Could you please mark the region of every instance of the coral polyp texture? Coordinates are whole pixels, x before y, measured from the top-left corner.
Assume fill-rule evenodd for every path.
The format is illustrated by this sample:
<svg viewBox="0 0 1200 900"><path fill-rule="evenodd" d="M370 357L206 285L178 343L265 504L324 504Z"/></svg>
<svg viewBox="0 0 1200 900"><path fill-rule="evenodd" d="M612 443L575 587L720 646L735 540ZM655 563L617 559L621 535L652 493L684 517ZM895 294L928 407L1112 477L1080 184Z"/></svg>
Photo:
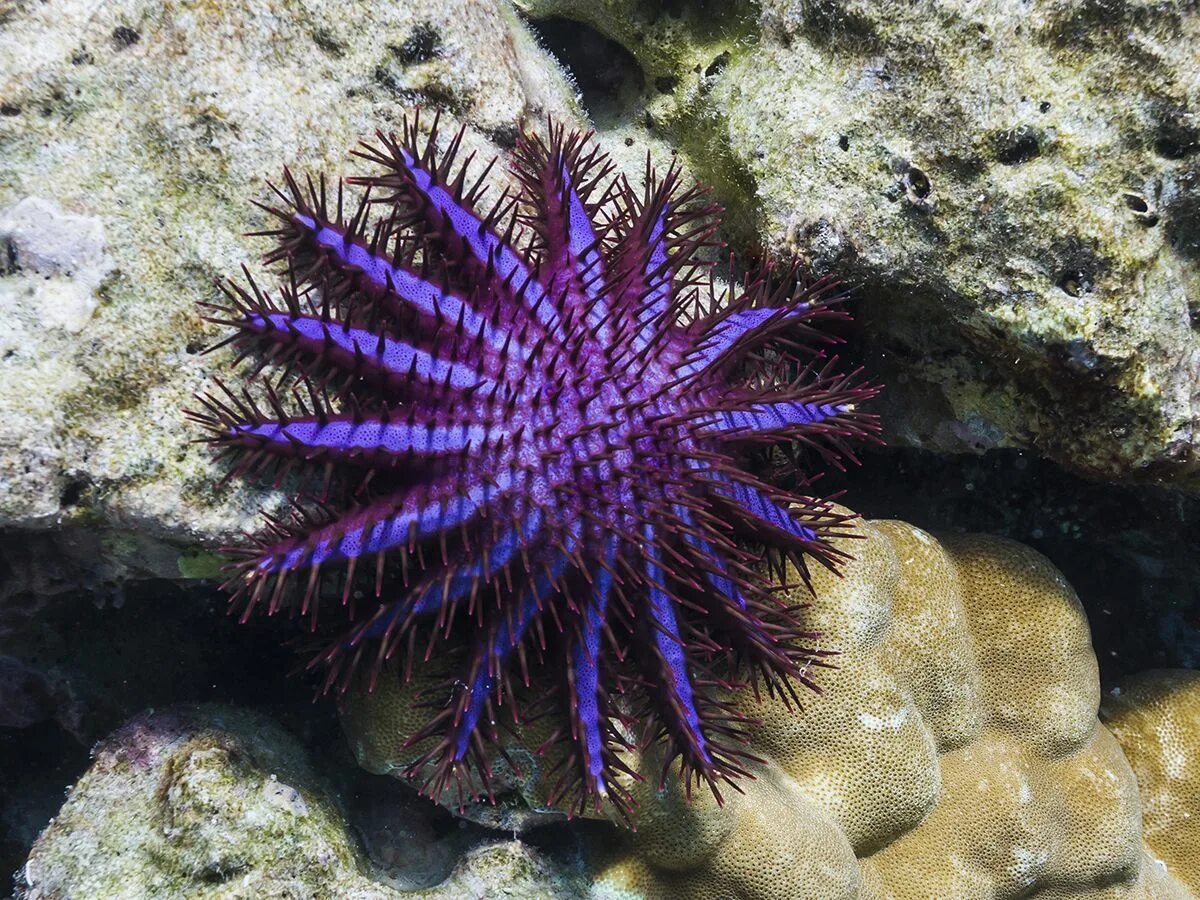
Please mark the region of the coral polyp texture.
<svg viewBox="0 0 1200 900"><path fill-rule="evenodd" d="M327 690L373 689L383 675L405 678L434 655L453 659L450 677L424 694L429 717L408 742L429 747L408 769L432 796L488 790L497 728L546 712L563 722L546 741L564 748L552 795L575 809L630 806L624 753L637 745L662 745L662 781L676 763L683 783L718 787L747 772L746 725L752 720L718 697L740 682L795 696L829 654L762 571L796 571L806 581L812 562L831 569L848 555L836 542L851 518L826 502L779 488L776 468L805 488L802 452L838 464L853 439L874 439L878 424L858 407L876 388L837 371L822 324L845 317L834 281L808 279L796 264L765 268L731 291L717 292L705 252L714 247L719 211L673 167L660 177L647 162L643 186L635 188L586 137L550 123L547 138L525 134L510 166L515 183L484 209L488 173L457 162L463 131L441 146L435 126L426 138L416 118L354 151L378 171L347 181L363 193L352 205L338 186L284 174L268 263L283 265L278 292L235 282L213 318L236 329L230 340L273 377L256 389L218 387L195 415L234 462L231 473L281 477L300 465L325 481L238 558L228 584L241 615L290 609L317 625L319 609L339 610L339 626L311 659ZM519 709L516 687L545 684L543 702Z"/></svg>

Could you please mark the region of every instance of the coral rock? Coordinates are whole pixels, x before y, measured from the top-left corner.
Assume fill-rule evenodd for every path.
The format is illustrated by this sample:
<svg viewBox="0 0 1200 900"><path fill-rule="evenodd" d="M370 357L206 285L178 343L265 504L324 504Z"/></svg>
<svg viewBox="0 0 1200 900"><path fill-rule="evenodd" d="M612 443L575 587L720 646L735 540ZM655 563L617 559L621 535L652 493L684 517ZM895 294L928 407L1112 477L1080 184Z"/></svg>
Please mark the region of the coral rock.
<svg viewBox="0 0 1200 900"><path fill-rule="evenodd" d="M1200 893L1200 672L1183 669L1147 672L1123 682L1105 697L1101 711L1104 721L1120 743L1137 778L1142 803L1145 838L1152 852L1172 873L1194 891Z"/></svg>
<svg viewBox="0 0 1200 900"><path fill-rule="evenodd" d="M1016 543L985 537L935 538L900 522L863 522L842 578L817 572L810 621L840 653L837 669L817 674L823 692L798 712L774 698L735 697L739 709L762 720L751 733L751 751L765 761L720 807L710 796L632 786L640 807L636 832L596 837L591 859L600 895L684 898L731 896L768 900L799 897L1189 897L1183 873L1143 845L1139 789L1120 746L1096 717L1101 690L1084 613L1071 587L1041 555ZM374 697L353 701L345 721L363 763L377 771L395 762L403 734L395 732L407 694L384 686ZM534 765L519 788L535 806L545 794ZM641 771L654 774L659 761L644 757Z"/></svg>
<svg viewBox="0 0 1200 900"><path fill-rule="evenodd" d="M5 158L0 180L0 527L45 527L71 520L101 530L187 545L227 543L252 523L263 493L212 490L214 469L201 447L188 446L178 412L205 378L206 362L197 352L212 338L195 309L196 299L213 296L213 280L248 259L246 195L283 162L298 159L332 169L349 139L394 121L399 109L422 103L448 108L476 127L469 138L483 154L510 143L520 118L574 114L569 87L506 3L454 2L275 4L269 16L237 4L173 8L140 0L99 8L73 0L49 11L29 6L6 8L0 28L0 136ZM195 576L189 560L117 541L104 558L126 561L137 575Z"/></svg>
<svg viewBox="0 0 1200 900"><path fill-rule="evenodd" d="M175 897L227 899L266 897L336 897L351 900L388 900L410 896L373 879L335 800L293 738L264 716L225 707L210 706L153 712L136 717L99 745L91 768L70 791L66 804L38 839L15 882L20 900ZM483 897L491 886L503 884L510 897L577 897L581 888L529 849L513 841L473 848L440 887L417 894L427 898ZM419 856L425 849L416 845L410 850Z"/></svg>
<svg viewBox="0 0 1200 900"><path fill-rule="evenodd" d="M889 367L885 414L892 442L951 452L979 452L996 446L1026 448L1075 470L1111 478L1161 477L1196 486L1196 386L1200 365L1194 322L1200 279L1200 84L1200 14L1193 4L1059 0L767 0L757 3L647 5L639 0L519 0L534 22L587 24L629 52L628 66L655 86L614 98L612 140L679 148L699 180L718 187L747 239L789 245L861 286L873 307L867 325Z"/></svg>

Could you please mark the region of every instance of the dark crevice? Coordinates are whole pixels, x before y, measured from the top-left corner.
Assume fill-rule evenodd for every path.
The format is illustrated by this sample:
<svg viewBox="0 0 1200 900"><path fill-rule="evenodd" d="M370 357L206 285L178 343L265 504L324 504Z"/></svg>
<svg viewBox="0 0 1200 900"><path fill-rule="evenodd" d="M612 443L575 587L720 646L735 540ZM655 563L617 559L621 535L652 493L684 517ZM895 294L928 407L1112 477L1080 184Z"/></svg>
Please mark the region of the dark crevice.
<svg viewBox="0 0 1200 900"><path fill-rule="evenodd" d="M571 74L581 94L584 106L591 113L610 111L620 104L621 98L629 98L645 90L646 78L635 57L620 44L586 24L565 18L552 17L531 22L531 26L545 47ZM673 89L673 85L660 79L658 90Z"/></svg>
<svg viewBox="0 0 1200 900"><path fill-rule="evenodd" d="M62 508L67 509L77 506L82 498L87 487L87 482L79 479L71 479L66 482L61 493L59 503Z"/></svg>
<svg viewBox="0 0 1200 900"><path fill-rule="evenodd" d="M401 46L389 48L401 63L409 65L429 61L442 53L441 37L437 30L429 23L425 22L415 26Z"/></svg>
<svg viewBox="0 0 1200 900"><path fill-rule="evenodd" d="M1035 158L1041 154L1041 143L1039 133L1027 124L995 134L992 141L995 158L1004 165L1016 165Z"/></svg>
<svg viewBox="0 0 1200 900"><path fill-rule="evenodd" d="M903 520L936 533L974 532L1002 535L1034 547L1062 571L1084 604L1103 680L1109 684L1136 672L1163 667L1197 667L1200 663L1200 560L1192 550L1200 540L1200 498L1163 488L1094 482L1072 474L1054 464L1017 450L994 450L982 455L949 455L902 447L864 453L862 466L844 474L830 473L822 480L822 490L847 489L841 502L865 516Z"/></svg>

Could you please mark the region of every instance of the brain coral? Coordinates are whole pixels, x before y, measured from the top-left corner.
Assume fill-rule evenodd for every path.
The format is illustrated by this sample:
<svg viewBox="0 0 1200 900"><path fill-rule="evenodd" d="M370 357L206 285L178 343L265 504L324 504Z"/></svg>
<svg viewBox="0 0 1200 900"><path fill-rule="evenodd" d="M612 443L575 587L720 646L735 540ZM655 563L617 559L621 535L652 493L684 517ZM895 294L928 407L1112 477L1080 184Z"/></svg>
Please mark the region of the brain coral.
<svg viewBox="0 0 1200 900"><path fill-rule="evenodd" d="M1183 873L1156 859L1142 841L1139 789L1120 746L1096 716L1101 692L1086 619L1072 588L1041 555L1002 539L958 536L941 540L900 522L859 522L855 558L840 577L818 572L810 621L841 653L838 669L819 674L824 693L798 712L775 700L736 696L733 701L762 720L751 733L752 749L764 761L721 808L706 794L685 799L679 789L632 786L640 808L637 833L588 830L597 895L679 898L1024 897L1189 897ZM353 701L346 711L347 730L364 766L381 772L403 764L399 754L407 696L396 687ZM534 805L546 794L534 768L521 787ZM644 757L642 771L655 772L658 761ZM528 734L511 748L538 746Z"/></svg>
<svg viewBox="0 0 1200 900"><path fill-rule="evenodd" d="M1102 717L1120 743L1137 777L1142 803L1146 842L1180 880L1200 892L1200 672L1185 670L1165 670L1142 673L1117 687L1103 700Z"/></svg>

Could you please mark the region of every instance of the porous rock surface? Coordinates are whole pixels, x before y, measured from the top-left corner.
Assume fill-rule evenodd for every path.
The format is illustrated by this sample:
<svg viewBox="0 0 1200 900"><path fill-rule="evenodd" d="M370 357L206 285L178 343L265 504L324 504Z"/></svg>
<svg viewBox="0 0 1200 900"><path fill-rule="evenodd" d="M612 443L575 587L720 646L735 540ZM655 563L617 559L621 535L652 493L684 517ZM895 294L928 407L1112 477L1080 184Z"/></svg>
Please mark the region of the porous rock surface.
<svg viewBox="0 0 1200 900"><path fill-rule="evenodd" d="M404 896L434 900L493 896L501 888L510 898L567 898L579 896L584 888L518 841L499 841L469 850L442 884L425 890L399 891L372 877L336 801L315 773L297 741L263 715L224 706L167 709L137 716L98 746L92 766L71 790L64 806L38 839L15 881L18 900L184 898L215 900L335 897L347 900L398 900ZM410 871L428 849L411 839L405 851Z"/></svg>
<svg viewBox="0 0 1200 900"><path fill-rule="evenodd" d="M723 896L770 900L787 898L1066 897L1188 898L1200 894L1200 883L1159 844L1144 842L1138 785L1120 744L1097 718L1101 690L1087 623L1073 589L1043 557L1021 545L995 538L956 537L939 541L906 523L864 522L842 578L819 571L809 624L840 650L836 668L815 673L824 691L798 712L777 700L738 699L742 711L761 720L751 733L750 751L766 761L738 791L726 790L723 808L701 789L689 805L674 782L663 795L643 785L634 789L641 804L636 833L597 835L590 849L596 894L603 897L701 898ZM365 766L381 772L412 757L400 752L412 692L385 678L373 696L354 700L345 724ZM509 742L510 755L527 764L519 788L533 809L543 805L548 785L539 779L534 736ZM1171 815L1200 815L1194 793L1179 791ZM649 757L640 764L650 786L657 785L658 761Z"/></svg>
<svg viewBox="0 0 1200 900"><path fill-rule="evenodd" d="M1200 344L1195 327L1200 291L1200 11L1189 3L1073 0L764 0L760 3L643 3L636 0L518 0L536 23L569 20L589 26L629 51L642 93L619 100L601 128L617 144L659 142L678 148L695 176L717 188L738 242L794 249L859 286L869 341L881 351L871 367L889 386L881 404L891 441L955 453L1018 446L1092 476L1200 485L1194 436L1200 407Z"/></svg>
<svg viewBox="0 0 1200 900"><path fill-rule="evenodd" d="M202 323L197 302L220 297L215 286L266 247L241 236L268 221L250 202L270 199L264 182L288 163L303 171L339 172L357 139L394 127L418 104L446 109L473 127L468 143L488 156L515 140L517 121L574 116L568 83L502 0L444 0L387 4L314 0L270 5L122 2L95 4L74 0L52 7L22 3L0 14L0 311L0 527L85 526L102 537L105 563L170 577L212 574L212 561L153 550L154 542L213 546L252 526L263 496L243 487L215 488L221 474L184 423L181 411L227 359L198 355L219 331Z"/></svg>

